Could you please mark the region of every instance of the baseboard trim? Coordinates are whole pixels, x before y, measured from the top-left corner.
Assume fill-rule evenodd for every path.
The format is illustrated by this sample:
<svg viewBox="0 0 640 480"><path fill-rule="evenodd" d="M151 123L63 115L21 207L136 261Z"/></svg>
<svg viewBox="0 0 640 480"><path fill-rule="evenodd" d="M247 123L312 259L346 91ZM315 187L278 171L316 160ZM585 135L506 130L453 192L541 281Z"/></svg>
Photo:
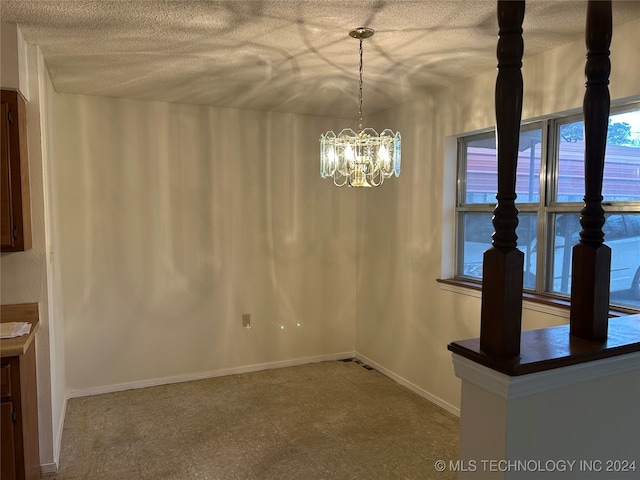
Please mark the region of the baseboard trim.
<svg viewBox="0 0 640 480"><path fill-rule="evenodd" d="M332 361L350 358L355 358L371 366L400 384L408 388L420 396L459 417L461 413L459 409L388 369L362 354L352 351L339 353L271 362L250 365L189 374L101 386L67 390L65 401L65 412L67 399L142 388L168 384L184 382L271 369L281 368L325 361ZM60 438L57 443L59 452ZM61 420L64 421L64 413ZM51 464L55 467L55 463Z"/></svg>
<svg viewBox="0 0 640 480"><path fill-rule="evenodd" d="M66 412L67 403L69 396L65 395L59 422L58 425L58 432L53 444L53 462L42 464L40 466L41 475L46 475L58 473L58 469L61 449L64 424Z"/></svg>
<svg viewBox="0 0 640 480"><path fill-rule="evenodd" d="M57 463L49 463L45 464L41 464L40 468L41 470L41 475L45 475L54 474L58 472L58 468Z"/></svg>
<svg viewBox="0 0 640 480"><path fill-rule="evenodd" d="M62 435L63 435L64 423L66 416L67 403L69 398L68 394L65 394L64 400L60 417L58 428L58 434L55 440L54 445L54 460L55 464L59 464L60 453L61 449Z"/></svg>
<svg viewBox="0 0 640 480"><path fill-rule="evenodd" d="M383 367L374 361L361 354L356 352L355 354L355 358L371 366L385 375L396 381L398 383L406 387L427 400L437 405L451 413L459 417L460 417L460 409L452 405L427 391L384 367Z"/></svg>
<svg viewBox="0 0 640 480"><path fill-rule="evenodd" d="M145 380L100 386L67 390L67 398L75 398L100 394L109 393L168 384L184 382L257 371L295 366L326 361L340 360L355 357L355 352L351 351L339 353L272 362L263 363L217 370Z"/></svg>

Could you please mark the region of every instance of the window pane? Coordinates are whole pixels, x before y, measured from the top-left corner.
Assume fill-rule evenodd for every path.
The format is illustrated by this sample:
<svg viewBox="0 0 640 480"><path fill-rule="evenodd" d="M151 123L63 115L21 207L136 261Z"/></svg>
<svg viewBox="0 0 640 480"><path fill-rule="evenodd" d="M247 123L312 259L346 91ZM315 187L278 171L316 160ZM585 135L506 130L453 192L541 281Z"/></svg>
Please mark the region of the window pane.
<svg viewBox="0 0 640 480"><path fill-rule="evenodd" d="M519 223L516 232L518 236L518 247L524 254L524 268L523 285L525 289L535 290L536 284L536 259L537 247L536 243L537 237L537 214L528 214L519 213Z"/></svg>
<svg viewBox="0 0 640 480"><path fill-rule="evenodd" d="M464 213L462 221L462 230L460 238L463 238L462 260L458 266L458 274L464 276L482 279L482 272L483 252L491 246L491 236L494 230L491 220L493 214L489 213Z"/></svg>
<svg viewBox="0 0 640 480"><path fill-rule="evenodd" d="M497 157L495 135L470 141L466 145L466 190L463 203L471 204L484 203L495 204L497 189ZM540 201L540 171L542 136L542 129L521 131L519 146L516 184L517 202L524 203Z"/></svg>
<svg viewBox="0 0 640 480"><path fill-rule="evenodd" d="M554 233L552 241L554 254L550 261L550 271L553 272L550 281L550 289L552 292L569 294L571 286L571 268L572 248L579 240L579 233L581 229L579 221L579 214L569 213L555 215L554 226Z"/></svg>
<svg viewBox="0 0 640 480"><path fill-rule="evenodd" d="M610 116L604 173L603 196L605 201L640 201L640 111L632 112Z"/></svg>
<svg viewBox="0 0 640 480"><path fill-rule="evenodd" d="M613 214L608 216L604 227L605 235L605 243L612 249L610 287L610 303L626 305L636 308L640 307L640 214Z"/></svg>
<svg viewBox="0 0 640 480"><path fill-rule="evenodd" d="M462 230L461 235L463 239L462 260L458 267L458 275L479 279L482 279L483 252L491 247L491 239L494 229L491 221L492 213L464 213L462 220ZM535 255L536 249L535 245L537 226L537 214L519 214L519 224L516 230L518 237L518 248L525 253L524 268L524 288L535 289L535 261L530 258Z"/></svg>
<svg viewBox="0 0 640 480"><path fill-rule="evenodd" d="M603 228L605 235L605 243L612 249L610 284L610 300L611 304L627 305L637 309L640 305L640 214L632 213L614 213L606 215L606 222ZM579 214L557 214L554 223L555 229L553 243L554 255L552 259L552 265L553 277L551 291L558 293L570 294L571 284L571 266L572 248L579 240L579 232L581 228L579 221Z"/></svg>
<svg viewBox="0 0 640 480"><path fill-rule="evenodd" d="M605 201L640 201L640 110L627 113L612 115L609 122L602 193ZM583 121L560 125L557 201L562 202L582 202L584 195L584 154Z"/></svg>
<svg viewBox="0 0 640 480"><path fill-rule="evenodd" d="M516 186L517 202L523 203L540 201L540 165L541 161L542 129L520 132Z"/></svg>
<svg viewBox="0 0 640 480"><path fill-rule="evenodd" d="M470 204L481 203L495 203L497 190L497 158L495 140L493 135L487 138L484 138L471 141L466 144L466 190L464 198L464 203Z"/></svg>

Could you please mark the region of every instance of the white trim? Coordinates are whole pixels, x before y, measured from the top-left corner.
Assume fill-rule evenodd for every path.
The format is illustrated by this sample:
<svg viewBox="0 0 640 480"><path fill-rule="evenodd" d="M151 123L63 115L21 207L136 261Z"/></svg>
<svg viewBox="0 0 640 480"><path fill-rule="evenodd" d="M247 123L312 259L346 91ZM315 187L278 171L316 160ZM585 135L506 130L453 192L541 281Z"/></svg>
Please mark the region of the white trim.
<svg viewBox="0 0 640 480"><path fill-rule="evenodd" d="M67 398L73 398L128 390L175 383L178 383L222 376L231 375L284 367L295 366L326 361L340 360L354 357L355 352L347 352L324 355L272 362L263 363L238 367L166 377L153 379L77 389L69 389L67 392Z"/></svg>
<svg viewBox="0 0 640 480"><path fill-rule="evenodd" d="M60 455L62 442L62 438L66 414L67 404L69 398L68 394L65 395L61 413L60 415L58 429L58 434L56 439L54 439L53 452L53 459L55 464L59 464Z"/></svg>
<svg viewBox="0 0 640 480"><path fill-rule="evenodd" d="M459 417L460 415L460 409L454 406L425 390L411 382L380 365L363 355L356 352L355 358L372 367L389 377L398 383L404 386L420 396Z"/></svg>
<svg viewBox="0 0 640 480"><path fill-rule="evenodd" d="M442 278L448 278L454 276L456 256L456 234L457 226L455 209L456 205L457 188L444 188L442 192L442 218L441 233L442 237L441 266L441 274ZM457 179L458 157L458 136L448 136L444 138L443 185L456 185Z"/></svg>
<svg viewBox="0 0 640 480"><path fill-rule="evenodd" d="M564 318L569 320L570 314L570 309L565 307L554 306L537 302L530 301L523 298L523 309L539 312Z"/></svg>
<svg viewBox="0 0 640 480"><path fill-rule="evenodd" d="M479 364L457 354L453 353L452 356L455 375L463 380L472 383L485 390L495 394L502 398L508 398L509 390L509 376Z"/></svg>
<svg viewBox="0 0 640 480"><path fill-rule="evenodd" d="M452 354L455 373L459 378L474 384L505 399L513 399L558 389L573 385L633 371L640 371L640 351L634 353L607 358L525 375L511 377L456 354Z"/></svg>
<svg viewBox="0 0 640 480"><path fill-rule="evenodd" d="M569 318L570 312L568 308L550 305L523 299L523 309L543 313L568 319ZM481 298L482 294L481 290L460 285L453 285L449 283L437 282L440 289L454 293L461 294L477 298Z"/></svg>
<svg viewBox="0 0 640 480"><path fill-rule="evenodd" d="M58 472L58 467L56 463L49 463L45 464L41 464L40 468L41 472L41 476L42 475L54 474Z"/></svg>
<svg viewBox="0 0 640 480"><path fill-rule="evenodd" d="M441 282L437 282L438 287L442 290L449 291L457 294L461 294L477 298L481 298L481 290L476 289L474 288L470 288L459 285L455 285L448 283Z"/></svg>

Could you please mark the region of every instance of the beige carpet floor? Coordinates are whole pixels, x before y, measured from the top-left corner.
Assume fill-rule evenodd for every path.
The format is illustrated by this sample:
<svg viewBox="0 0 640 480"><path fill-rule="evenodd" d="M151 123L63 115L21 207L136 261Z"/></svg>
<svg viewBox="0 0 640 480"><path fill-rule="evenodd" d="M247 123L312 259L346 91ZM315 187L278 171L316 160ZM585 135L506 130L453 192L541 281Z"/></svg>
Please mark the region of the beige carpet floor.
<svg viewBox="0 0 640 480"><path fill-rule="evenodd" d="M42 477L48 480L269 480L346 480L351 479L374 480L445 480L457 478L453 472L437 472L434 466L436 460L455 461L458 457L458 418L421 397L382 374L355 361L332 361L72 399L68 403L63 434L59 473Z"/></svg>

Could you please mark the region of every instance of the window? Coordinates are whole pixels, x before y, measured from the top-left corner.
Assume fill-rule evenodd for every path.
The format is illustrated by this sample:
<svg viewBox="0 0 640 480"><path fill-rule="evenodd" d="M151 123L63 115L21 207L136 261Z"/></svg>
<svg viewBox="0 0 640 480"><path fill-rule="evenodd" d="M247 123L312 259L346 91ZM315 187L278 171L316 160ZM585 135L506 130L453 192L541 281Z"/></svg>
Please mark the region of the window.
<svg viewBox="0 0 640 480"><path fill-rule="evenodd" d="M581 114L522 124L521 128L516 179L517 206L519 211L518 247L524 254L524 288L530 292L558 296L569 296L571 285L571 249L579 241L579 212L583 206L584 186L584 144ZM640 103L611 108L602 191L606 222L603 228L606 244L612 249L610 287L610 301L612 305L640 310ZM497 188L497 165L494 130L458 138L457 232L455 269L457 279L482 280L483 252L491 246L491 235L494 229L491 220Z"/></svg>

